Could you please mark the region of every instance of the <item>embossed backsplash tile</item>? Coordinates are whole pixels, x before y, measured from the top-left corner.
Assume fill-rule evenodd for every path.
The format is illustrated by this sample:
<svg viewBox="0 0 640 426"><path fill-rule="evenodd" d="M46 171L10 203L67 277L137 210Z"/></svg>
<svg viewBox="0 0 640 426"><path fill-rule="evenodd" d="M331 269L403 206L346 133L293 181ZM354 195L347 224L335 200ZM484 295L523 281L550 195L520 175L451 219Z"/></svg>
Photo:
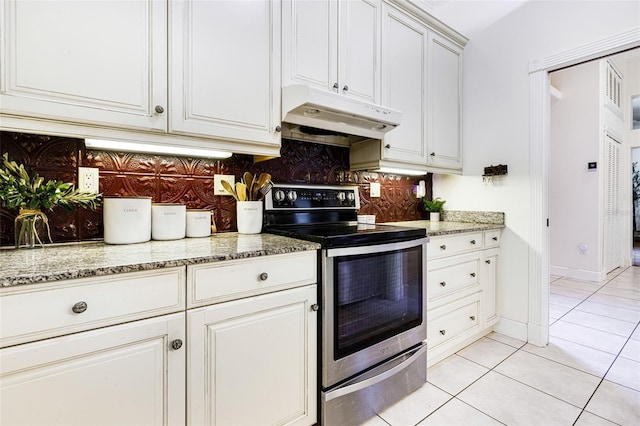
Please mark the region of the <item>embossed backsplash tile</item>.
<svg viewBox="0 0 640 426"><path fill-rule="evenodd" d="M38 173L46 179L55 179L77 183L77 167L98 167L101 193L107 196L151 196L154 202L184 203L188 208L211 209L219 232L236 231L235 200L227 196L213 196L213 174L233 174L238 182L245 170L255 174L269 172L274 182L326 184L355 184L359 186L362 214L375 214L378 222L414 220L426 217L421 202L416 199L413 188L421 178L427 182L427 197L431 196L431 174L424 177L408 177L387 174L349 171L349 148L287 140L282 140L281 157L254 164L252 155L236 155L224 160L204 159L159 155L87 150L82 139L4 132L0 132L0 153L8 152L11 159L23 164L29 170ZM47 214L50 220L52 238L54 242L82 241L102 238L102 211L81 210L70 213L57 208ZM0 208L0 245L13 245L13 221L17 211ZM369 182L379 182L381 186L381 198L370 198Z"/></svg>

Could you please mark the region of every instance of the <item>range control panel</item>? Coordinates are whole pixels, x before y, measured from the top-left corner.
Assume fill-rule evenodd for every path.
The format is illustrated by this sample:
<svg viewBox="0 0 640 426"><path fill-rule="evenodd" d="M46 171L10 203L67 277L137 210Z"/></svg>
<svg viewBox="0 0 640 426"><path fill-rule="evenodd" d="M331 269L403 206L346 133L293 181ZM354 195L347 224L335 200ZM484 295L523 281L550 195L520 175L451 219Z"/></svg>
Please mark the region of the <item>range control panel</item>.
<svg viewBox="0 0 640 426"><path fill-rule="evenodd" d="M267 197L265 207L268 210L289 209L287 210L310 209L359 209L359 196L357 186L324 186L320 185L316 186L292 185L275 185Z"/></svg>

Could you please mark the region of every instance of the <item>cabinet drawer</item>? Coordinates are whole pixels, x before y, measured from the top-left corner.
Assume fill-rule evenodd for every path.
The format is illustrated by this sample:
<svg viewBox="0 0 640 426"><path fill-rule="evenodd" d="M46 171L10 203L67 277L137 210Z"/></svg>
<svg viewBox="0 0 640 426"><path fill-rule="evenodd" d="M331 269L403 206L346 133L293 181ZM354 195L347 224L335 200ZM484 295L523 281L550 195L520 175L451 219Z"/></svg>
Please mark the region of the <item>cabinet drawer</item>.
<svg viewBox="0 0 640 426"><path fill-rule="evenodd" d="M500 245L501 235L501 230L491 230L489 231L485 231L484 234L484 247L487 248L497 247Z"/></svg>
<svg viewBox="0 0 640 426"><path fill-rule="evenodd" d="M431 319L428 318L427 325L427 339L428 345L432 348L467 331L479 325L479 320L478 316L479 310L479 300L475 299L464 304L446 313L441 316ZM447 311L442 309L441 312Z"/></svg>
<svg viewBox="0 0 640 426"><path fill-rule="evenodd" d="M19 288L10 288L0 292L0 347L12 345L105 326L184 310L185 285L184 266L150 271L117 274L101 277L77 279L51 284L36 284Z"/></svg>
<svg viewBox="0 0 640 426"><path fill-rule="evenodd" d="M481 249L483 242L483 236L482 232L476 232L472 233L465 233L457 235L442 237L433 237L427 247L427 255L428 259L437 258L445 256L449 256L473 250Z"/></svg>
<svg viewBox="0 0 640 426"><path fill-rule="evenodd" d="M469 260L449 266L430 270L428 274L428 300L431 301L450 294L479 285L479 258L474 258Z"/></svg>
<svg viewBox="0 0 640 426"><path fill-rule="evenodd" d="M198 265L190 265L187 269L187 292L188 308L200 306L290 288L316 283L317 279L316 259L317 251L307 251L298 253L255 257L237 260L217 262Z"/></svg>

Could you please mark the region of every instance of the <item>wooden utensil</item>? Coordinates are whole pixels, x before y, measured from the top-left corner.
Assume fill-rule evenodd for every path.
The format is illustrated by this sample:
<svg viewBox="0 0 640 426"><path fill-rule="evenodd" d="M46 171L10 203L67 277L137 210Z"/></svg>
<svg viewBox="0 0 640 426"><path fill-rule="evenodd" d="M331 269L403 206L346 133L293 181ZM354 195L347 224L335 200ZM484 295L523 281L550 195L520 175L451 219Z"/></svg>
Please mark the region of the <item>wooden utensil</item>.
<svg viewBox="0 0 640 426"><path fill-rule="evenodd" d="M266 182L271 180L271 175L268 173L261 173L258 178L257 182L254 186L252 194L252 198L256 201L258 196L260 188L266 183Z"/></svg>
<svg viewBox="0 0 640 426"><path fill-rule="evenodd" d="M254 180L254 176L248 171L243 174L243 179L242 177L243 182L246 186L247 191L248 201L252 201L253 200L252 195Z"/></svg>
<svg viewBox="0 0 640 426"><path fill-rule="evenodd" d="M237 200L240 201L246 201L247 199L247 187L244 183L240 182L236 182L236 190Z"/></svg>
<svg viewBox="0 0 640 426"><path fill-rule="evenodd" d="M227 191L233 196L236 201L238 201L238 197L235 190L232 185L228 182L224 180L222 180L221 183L222 185L225 189Z"/></svg>

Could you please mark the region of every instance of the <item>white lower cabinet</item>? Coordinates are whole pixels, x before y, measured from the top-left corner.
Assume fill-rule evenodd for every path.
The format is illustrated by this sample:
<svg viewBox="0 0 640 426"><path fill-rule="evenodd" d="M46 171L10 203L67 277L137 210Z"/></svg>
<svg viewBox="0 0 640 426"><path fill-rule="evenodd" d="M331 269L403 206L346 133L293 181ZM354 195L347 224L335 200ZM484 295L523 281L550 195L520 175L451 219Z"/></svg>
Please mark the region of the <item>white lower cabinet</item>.
<svg viewBox="0 0 640 426"><path fill-rule="evenodd" d="M311 425L317 422L316 360L317 356L317 320L316 251L303 252L188 266L187 272L187 330L188 350L187 373L187 424L192 425Z"/></svg>
<svg viewBox="0 0 640 426"><path fill-rule="evenodd" d="M429 367L492 331L493 326L499 319L499 312L497 300L500 230L482 231L432 237L427 250L427 298L427 340L428 344L427 363Z"/></svg>
<svg viewBox="0 0 640 426"><path fill-rule="evenodd" d="M0 425L184 425L185 405L184 373L185 369L185 348L179 345L184 339L184 312L153 318L6 348L0 350Z"/></svg>
<svg viewBox="0 0 640 426"><path fill-rule="evenodd" d="M316 422L316 308L316 286L312 285L243 299L190 310L187 317L188 347L188 425L310 425Z"/></svg>

